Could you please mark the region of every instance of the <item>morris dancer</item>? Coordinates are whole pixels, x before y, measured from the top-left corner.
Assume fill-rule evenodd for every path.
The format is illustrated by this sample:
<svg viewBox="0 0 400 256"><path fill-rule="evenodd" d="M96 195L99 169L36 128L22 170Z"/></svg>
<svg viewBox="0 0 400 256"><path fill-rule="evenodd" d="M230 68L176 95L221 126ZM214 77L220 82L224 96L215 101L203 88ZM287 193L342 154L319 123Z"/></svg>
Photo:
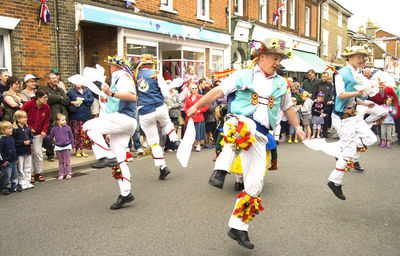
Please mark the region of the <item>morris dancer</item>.
<svg viewBox="0 0 400 256"><path fill-rule="evenodd" d="M252 250L254 246L250 241L248 235L248 223L258 212L263 210L259 196L263 186L263 181L266 165L266 145L268 141L267 136L269 129L274 128L278 117L279 108L283 111L287 118L295 128L300 139L304 139L305 135L297 120L296 114L293 107L287 83L284 78L275 73L278 68L282 59L292 55L289 49L285 48L285 42L277 39L267 39L263 41L254 43L252 55L256 58L253 63L259 60L258 65L251 69L237 71L222 81L221 85L213 89L209 92L188 111L188 116L193 116L200 107L215 101L225 95L231 94L234 98L230 103L231 117L225 122L224 129L224 147L216 161L214 171L208 183L219 188L223 187L225 177L235 158L239 153L241 157L243 173L244 189L238 196L233 213L228 224L230 228L228 236L236 241L242 246Z"/></svg>
<svg viewBox="0 0 400 256"><path fill-rule="evenodd" d="M126 160L126 149L130 137L136 129L137 122L136 117L137 116L135 87L133 82L126 71L121 68L126 67L130 67L129 63L121 57L108 57L108 63L110 63L110 72L112 75L112 83L110 87L104 83L102 90L107 96L106 100L102 95L100 100L105 102L105 113L99 117L89 120L83 125L83 129L87 134L89 138L93 140L93 144L92 149L98 160L98 154L105 151L113 154L118 162L113 165L119 165L114 174L114 177L118 179L118 183L120 188L120 194L116 202L109 207L113 210L118 209L125 204L134 200L131 190L130 172ZM110 135L110 148L106 143L103 137L106 133Z"/></svg>
<svg viewBox="0 0 400 256"><path fill-rule="evenodd" d="M170 171L166 165L162 148L159 144L160 140L157 127L157 121L160 124L165 134L169 136L170 141L173 143L176 150L180 144L174 126L171 120L170 120L168 108L164 103L164 98L169 99L170 97L169 88L161 74L153 69L155 62L154 57L149 54L143 54L139 64L135 71L135 78L137 79L138 111L141 128L146 135L147 141L150 146L155 166L160 166L160 172L159 179L164 180L170 172Z"/></svg>
<svg viewBox="0 0 400 256"><path fill-rule="evenodd" d="M372 102L365 102L359 98L363 93L364 89L358 91L355 87L359 86L360 82L355 81L358 75L358 71L363 64L364 58L371 54L366 47L358 46L353 46L344 49L346 50L341 55L347 58L347 62L346 66L339 70L338 74L335 75L335 105L332 117L333 124L339 135L342 153L336 162L336 166L329 177L328 186L339 199L345 200L346 198L342 191L342 184L344 176L344 172L349 170L353 167L353 160L356 158L357 150L362 150L376 142L377 138L366 123L360 116L356 115L356 108L357 104L373 108L375 104Z"/></svg>

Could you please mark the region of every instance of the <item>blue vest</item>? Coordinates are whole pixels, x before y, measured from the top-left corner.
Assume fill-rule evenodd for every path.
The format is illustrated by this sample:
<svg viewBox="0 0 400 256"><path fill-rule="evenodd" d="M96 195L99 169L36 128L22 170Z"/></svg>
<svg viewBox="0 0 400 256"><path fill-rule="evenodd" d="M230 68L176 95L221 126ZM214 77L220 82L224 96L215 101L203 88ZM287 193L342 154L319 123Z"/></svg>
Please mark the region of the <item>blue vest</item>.
<svg viewBox="0 0 400 256"><path fill-rule="evenodd" d="M146 114L151 113L155 111L157 107L164 105L164 98L158 85L158 82L156 78L151 78L151 76L156 76L156 71L149 69L140 69L137 76L138 78L138 85L137 90L138 98L139 114L143 115Z"/></svg>
<svg viewBox="0 0 400 256"><path fill-rule="evenodd" d="M234 98L230 97L230 107L229 105L230 112L237 115L250 116L254 113L259 104L259 101L257 93L255 93L253 86L253 81L254 69L243 69L245 70L240 70L235 73L235 78L237 90L235 94ZM276 75L273 82L271 94L269 99L264 99L264 102L267 101L269 102L268 107L268 119L270 124L270 128L273 129L275 126L278 116L278 112L280 107L281 97L287 93L287 82L283 77Z"/></svg>
<svg viewBox="0 0 400 256"><path fill-rule="evenodd" d="M137 109L136 102L134 101L127 101L112 97L108 97L105 105L105 109L106 113L112 113L117 112L128 115L128 116L136 119L137 113ZM113 79L111 87L110 86L111 91L117 91L116 85L119 81L120 80L120 76L119 76L114 79ZM126 75L126 73L122 71L120 75ZM132 81L132 86L134 86L133 82Z"/></svg>
<svg viewBox="0 0 400 256"><path fill-rule="evenodd" d="M353 92L358 91L353 87L359 82L356 82L354 78L351 70L350 67L346 66L342 68L338 71L338 72L342 77L345 84L345 92ZM343 112L344 106L350 101L355 99L354 97L346 99L340 100L342 99L339 99L338 95L336 95L335 100L335 111L338 112Z"/></svg>

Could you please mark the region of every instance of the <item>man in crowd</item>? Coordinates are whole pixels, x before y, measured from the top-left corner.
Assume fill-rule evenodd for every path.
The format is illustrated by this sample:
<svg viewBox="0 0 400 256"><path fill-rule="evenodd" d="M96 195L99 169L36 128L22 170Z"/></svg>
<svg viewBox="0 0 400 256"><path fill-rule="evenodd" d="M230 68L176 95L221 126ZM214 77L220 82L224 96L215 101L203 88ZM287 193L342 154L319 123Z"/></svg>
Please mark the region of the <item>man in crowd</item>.
<svg viewBox="0 0 400 256"><path fill-rule="evenodd" d="M6 70L2 70L0 73L0 95L2 95L4 91L8 90L7 89L6 84L7 79L9 76L9 72Z"/></svg>
<svg viewBox="0 0 400 256"><path fill-rule="evenodd" d="M213 173L208 183L219 188L223 187L225 177L237 155L240 154L242 163L244 190L238 196L233 213L228 224L231 229L228 233L229 237L235 240L242 246L252 250L254 246L250 241L248 235L248 226L249 217L246 212L257 212L262 209L261 202L259 196L262 190L266 164L266 146L268 139L269 130L274 128L278 118L278 112L283 111L287 118L295 128L300 139L304 139L305 135L297 120L285 78L275 74L282 59L286 58L292 54L285 46L285 42L277 39L268 39L256 43L252 55L260 62L252 69L240 70L223 80L220 86L213 89L198 101L188 112L188 116L194 116L197 110L201 107L217 100L225 95L231 95L235 97L230 102L231 117L227 120L224 126L225 141L223 149L216 161ZM237 131L241 136L232 135L232 131Z"/></svg>
<svg viewBox="0 0 400 256"><path fill-rule="evenodd" d="M317 84L318 84L322 81L314 76L316 76L315 70L311 69L307 72L308 78L303 81L303 85L302 88L306 91L310 93L312 95L314 95L316 88Z"/></svg>
<svg viewBox="0 0 400 256"><path fill-rule="evenodd" d="M48 95L48 99L47 103L50 107L50 123L48 131L49 135L51 130L55 124L56 116L59 112L64 115L68 118L67 106L71 103L70 102L68 97L63 90L58 85L59 81L55 73L50 73L48 76L48 83L43 89L46 93ZM54 161L54 145L52 140L44 140L44 146L46 150L46 154L49 161Z"/></svg>
<svg viewBox="0 0 400 256"><path fill-rule="evenodd" d="M314 89L313 99L315 99L316 98L318 93L321 92L324 94L324 101L326 105L327 103L326 115L324 118L324 123L323 127L322 132L323 137L328 138L328 130L330 129L331 125L331 115L333 107L333 84L329 82L328 81L329 75L327 72L323 72L322 75L320 82L316 84L315 91Z"/></svg>

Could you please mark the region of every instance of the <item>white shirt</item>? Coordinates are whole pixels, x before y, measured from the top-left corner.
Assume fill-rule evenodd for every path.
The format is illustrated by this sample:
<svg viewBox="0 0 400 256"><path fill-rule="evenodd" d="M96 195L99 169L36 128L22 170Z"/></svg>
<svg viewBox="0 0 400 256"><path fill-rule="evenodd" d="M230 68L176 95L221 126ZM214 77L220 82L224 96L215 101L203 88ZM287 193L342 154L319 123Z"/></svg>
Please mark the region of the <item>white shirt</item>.
<svg viewBox="0 0 400 256"><path fill-rule="evenodd" d="M130 92L136 95L135 86L133 82L128 76L124 70L119 70L112 73L112 80L114 84L116 81L116 85L115 85L118 92Z"/></svg>
<svg viewBox="0 0 400 256"><path fill-rule="evenodd" d="M260 123L264 126L270 129L268 114L268 104L268 99L271 95L274 78L277 74L272 75L267 78L261 70L257 64L253 70L253 87L254 91L258 94L259 98L258 97L258 101L266 104L258 104L257 108L253 114L253 119ZM237 90L236 86L235 77L236 76L232 75L222 81L220 86L225 96L235 92ZM291 96L290 92L289 92L282 96L280 106L280 111L285 111L290 108L293 104L291 100Z"/></svg>

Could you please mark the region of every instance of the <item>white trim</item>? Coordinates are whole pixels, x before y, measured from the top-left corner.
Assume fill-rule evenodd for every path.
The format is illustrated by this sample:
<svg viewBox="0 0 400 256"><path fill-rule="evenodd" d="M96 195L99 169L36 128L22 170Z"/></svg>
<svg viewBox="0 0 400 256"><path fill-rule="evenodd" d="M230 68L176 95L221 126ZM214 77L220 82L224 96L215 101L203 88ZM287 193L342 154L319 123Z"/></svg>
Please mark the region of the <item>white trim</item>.
<svg viewBox="0 0 400 256"><path fill-rule="evenodd" d="M0 35L4 36L3 37L4 42L5 66L0 68L6 68L11 75L12 75L12 68L11 49L11 43L9 31L7 30L0 29Z"/></svg>
<svg viewBox="0 0 400 256"><path fill-rule="evenodd" d="M20 19L12 18L10 17L0 16L0 28L4 29L8 29L11 30L15 29L16 25L19 23Z"/></svg>
<svg viewBox="0 0 400 256"><path fill-rule="evenodd" d="M338 11L338 27L341 28L342 28L343 18L342 12L340 11Z"/></svg>
<svg viewBox="0 0 400 256"><path fill-rule="evenodd" d="M183 51L189 51L203 53L205 54L205 48L194 47L186 46L183 45L182 48Z"/></svg>
<svg viewBox="0 0 400 256"><path fill-rule="evenodd" d="M160 9L158 10L171 13L176 14L178 14L178 11L174 10L173 7L173 0L168 0L168 5L164 4L163 1L164 0L161 0L160 3Z"/></svg>
<svg viewBox="0 0 400 256"><path fill-rule="evenodd" d="M123 56L124 52L124 28L120 27L118 27L117 30L117 55L119 56Z"/></svg>
<svg viewBox="0 0 400 256"><path fill-rule="evenodd" d="M209 1L211 0L205 0L205 8L204 6L205 12L203 16L202 11L202 0L198 0L197 3L197 12L196 19L212 23L214 23L214 21L210 19L210 8Z"/></svg>
<svg viewBox="0 0 400 256"><path fill-rule="evenodd" d="M268 6L267 0L259 0L259 7L261 14L262 18L259 17L259 21L262 23L267 23L267 4ZM260 12L259 15L260 17Z"/></svg>
<svg viewBox="0 0 400 256"><path fill-rule="evenodd" d="M291 29L295 29L296 27L295 18L296 20L296 11L295 4L296 4L295 0L290 0L290 27Z"/></svg>
<svg viewBox="0 0 400 256"><path fill-rule="evenodd" d="M329 52L329 31L324 29L323 30L323 56L328 56Z"/></svg>
<svg viewBox="0 0 400 256"><path fill-rule="evenodd" d="M309 6L305 6L305 36L310 36L310 17L311 13L310 8Z"/></svg>
<svg viewBox="0 0 400 256"><path fill-rule="evenodd" d="M281 3L284 3L285 1L284 7L283 5L282 11L280 16L281 22L281 26L283 26L287 27L287 2L285 2L287 0L281 0Z"/></svg>
<svg viewBox="0 0 400 256"><path fill-rule="evenodd" d="M329 21L329 4L327 3L325 3L323 9L323 18L328 21Z"/></svg>

